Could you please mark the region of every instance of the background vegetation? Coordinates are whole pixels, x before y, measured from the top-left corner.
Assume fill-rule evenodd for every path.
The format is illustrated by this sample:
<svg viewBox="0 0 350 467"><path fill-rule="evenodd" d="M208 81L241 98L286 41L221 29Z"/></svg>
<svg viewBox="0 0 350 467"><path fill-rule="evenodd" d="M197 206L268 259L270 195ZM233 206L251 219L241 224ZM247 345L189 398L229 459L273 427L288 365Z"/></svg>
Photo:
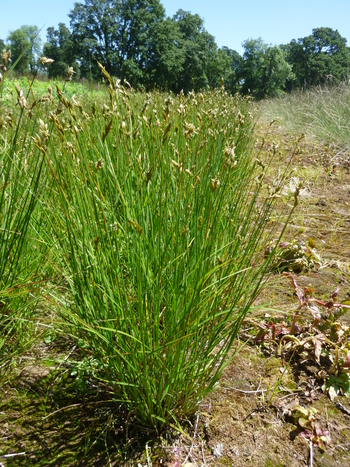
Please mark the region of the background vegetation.
<svg viewBox="0 0 350 467"><path fill-rule="evenodd" d="M260 38L256 39L250 38L243 43L244 51L243 56L226 47L218 48L214 37L205 29L203 20L199 15L180 10L171 18L165 16L165 10L159 0L126 1L110 0L86 0L82 3L77 3L69 13L70 26L60 23L57 29L50 27L47 32L47 41L42 47L37 26L23 26L17 30L11 31L5 41L0 41L0 46L11 49L15 61L20 56L23 46L24 56L16 65L16 70L23 73L25 67L34 73L40 54L55 60L51 67L40 70L50 78L65 77L69 65L73 67L77 78L99 80L100 76L96 63L103 63L108 73L124 81L128 81L134 88L148 90L155 87L177 93L182 90L186 93L192 90L198 91L208 87L219 88L223 77L226 90L233 94L239 91L244 94L250 93L259 98L274 96L293 89L329 83L338 84L348 75L350 59L346 41L337 30L325 27L313 29L311 36L292 40L289 44L268 45Z"/></svg>

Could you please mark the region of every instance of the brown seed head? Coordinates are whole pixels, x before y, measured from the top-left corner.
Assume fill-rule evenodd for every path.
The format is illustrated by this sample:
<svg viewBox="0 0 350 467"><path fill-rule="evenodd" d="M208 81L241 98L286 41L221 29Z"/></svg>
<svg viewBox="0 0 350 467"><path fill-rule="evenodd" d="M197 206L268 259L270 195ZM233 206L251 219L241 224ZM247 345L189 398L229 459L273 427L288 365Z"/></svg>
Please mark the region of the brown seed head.
<svg viewBox="0 0 350 467"><path fill-rule="evenodd" d="M44 56L40 58L39 63L41 65L48 65L54 62L54 60L46 57Z"/></svg>
<svg viewBox="0 0 350 467"><path fill-rule="evenodd" d="M1 65L0 66L1 69L3 69L3 71L7 71L7 70L6 66L9 61L11 61L11 50L7 51L4 48L1 55L3 64Z"/></svg>
<svg viewBox="0 0 350 467"><path fill-rule="evenodd" d="M219 179L211 179L211 191L213 192L219 187L220 183Z"/></svg>
<svg viewBox="0 0 350 467"><path fill-rule="evenodd" d="M66 81L71 81L72 79L73 74L75 74L75 72L73 68L74 67L69 67L68 69L68 73Z"/></svg>

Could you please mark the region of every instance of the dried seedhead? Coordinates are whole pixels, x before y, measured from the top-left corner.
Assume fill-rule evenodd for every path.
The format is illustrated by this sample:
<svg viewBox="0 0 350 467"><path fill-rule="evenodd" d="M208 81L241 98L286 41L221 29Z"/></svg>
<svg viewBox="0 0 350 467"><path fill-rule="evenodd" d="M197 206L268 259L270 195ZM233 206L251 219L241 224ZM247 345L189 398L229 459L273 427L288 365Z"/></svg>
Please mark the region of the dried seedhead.
<svg viewBox="0 0 350 467"><path fill-rule="evenodd" d="M210 182L211 190L212 192L217 191L215 190L219 187L220 183L219 179L215 178L211 179L211 184Z"/></svg>
<svg viewBox="0 0 350 467"><path fill-rule="evenodd" d="M39 63L41 65L48 65L54 62L54 60L50 58L48 58L44 56L40 58Z"/></svg>
<svg viewBox="0 0 350 467"><path fill-rule="evenodd" d="M17 104L15 105L19 105L21 109L26 108L27 106L27 102L22 90L19 87L17 83L15 83L15 87L17 94Z"/></svg>
<svg viewBox="0 0 350 467"><path fill-rule="evenodd" d="M67 81L71 81L73 76L73 74L75 74L76 73L73 68L74 67L69 67L68 70L68 74L66 80Z"/></svg>
<svg viewBox="0 0 350 467"><path fill-rule="evenodd" d="M0 69L4 70L2 71L7 71L7 63L10 62L11 62L11 50L6 51L5 48L2 52L2 64L0 65Z"/></svg>
<svg viewBox="0 0 350 467"><path fill-rule="evenodd" d="M236 147L233 143L232 145L226 144L224 150L225 159L225 164L227 167L234 168L237 164L237 163L235 152Z"/></svg>

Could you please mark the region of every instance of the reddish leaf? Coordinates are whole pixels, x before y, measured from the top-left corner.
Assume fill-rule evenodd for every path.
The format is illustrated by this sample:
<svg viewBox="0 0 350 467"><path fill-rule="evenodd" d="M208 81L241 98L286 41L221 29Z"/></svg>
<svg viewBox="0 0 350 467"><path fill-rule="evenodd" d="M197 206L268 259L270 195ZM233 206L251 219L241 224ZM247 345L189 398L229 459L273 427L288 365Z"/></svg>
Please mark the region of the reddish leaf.
<svg viewBox="0 0 350 467"><path fill-rule="evenodd" d="M284 272L283 275L291 280L294 289L300 302L300 304L303 304L305 302L305 298L303 292L298 285L295 280L292 274L290 273Z"/></svg>
<svg viewBox="0 0 350 467"><path fill-rule="evenodd" d="M319 308L315 305L311 304L311 306L309 303L308 308L308 309L311 313L315 320L320 321L321 319L321 314Z"/></svg>
<svg viewBox="0 0 350 467"><path fill-rule="evenodd" d="M290 329L284 325L282 324L278 326L280 327L276 329L276 336L281 335L279 334L286 335L290 333Z"/></svg>
<svg viewBox="0 0 350 467"><path fill-rule="evenodd" d="M314 438L314 435L312 431L308 429L307 429L303 431L299 434L302 438L306 439L311 440Z"/></svg>
<svg viewBox="0 0 350 467"><path fill-rule="evenodd" d="M280 248L285 248L291 243L287 242L281 242L279 245Z"/></svg>
<svg viewBox="0 0 350 467"><path fill-rule="evenodd" d="M320 437L329 437L329 431L321 428L316 424L315 424L314 428L314 432L315 436Z"/></svg>
<svg viewBox="0 0 350 467"><path fill-rule="evenodd" d="M339 286L337 286L335 290L334 290L330 296L331 299L335 299L336 298L339 291Z"/></svg>
<svg viewBox="0 0 350 467"><path fill-rule="evenodd" d="M342 368L346 369L350 369L350 351L348 351L343 365Z"/></svg>

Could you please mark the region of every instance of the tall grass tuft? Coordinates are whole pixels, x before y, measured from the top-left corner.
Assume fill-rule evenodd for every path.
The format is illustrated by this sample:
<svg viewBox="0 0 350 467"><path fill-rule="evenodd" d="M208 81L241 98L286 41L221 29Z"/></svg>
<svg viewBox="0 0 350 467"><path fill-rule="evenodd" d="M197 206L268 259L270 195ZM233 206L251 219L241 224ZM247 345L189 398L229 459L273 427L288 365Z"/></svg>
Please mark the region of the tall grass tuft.
<svg viewBox="0 0 350 467"><path fill-rule="evenodd" d="M130 414L142 424L159 430L193 412L202 398L213 388L228 361L228 355L244 318L260 289L266 270L262 241L279 186L271 187L269 194L263 194L265 170L252 154L253 121L248 112L246 101L227 96L224 91L174 96L153 92L149 94L134 94L132 90L126 91L101 68L110 82L109 99L102 107L94 106L88 114L75 99L68 99L58 87L57 92L64 111L50 114L57 133L57 143L51 145L49 163L53 181L54 210L50 212L56 251L67 283L67 295L60 299L64 327L99 369L98 375Z"/></svg>
<svg viewBox="0 0 350 467"><path fill-rule="evenodd" d="M270 118L274 118L278 117L285 126L290 130L300 133L305 133L315 136L319 141L329 143L334 143L344 150L349 150L350 146L350 127L349 123L350 117L350 86L349 82L345 82L336 87L318 87L308 90L296 91L283 97L269 100L262 102L262 114Z"/></svg>
<svg viewBox="0 0 350 467"><path fill-rule="evenodd" d="M36 275L37 260L33 254L33 245L28 239L28 232L36 202L44 159L41 151L35 151L31 136L35 126L35 121L31 122L27 115L27 99L16 83L16 99L19 110L15 113L11 110L0 107L0 257L0 363L4 364L12 355L13 350L17 351L25 344L24 334L28 334L29 327L27 321L31 309L28 294Z"/></svg>
<svg viewBox="0 0 350 467"><path fill-rule="evenodd" d="M224 90L185 94L137 93L113 80L101 65L101 70L110 84L104 101L97 103L66 91L59 86L36 98L30 85L32 101L26 99L17 82L14 97L18 103L16 115L7 109L3 121L5 149L1 153L3 186L0 193L1 211L1 297L14 290L25 289L29 279L50 272L53 285L58 276L55 298L60 307L60 321L54 325L71 336L94 367L96 375L109 389L113 396L137 422L158 431L192 413L206 394L211 391L234 352L232 348L240 326L261 288L269 261L264 255L270 217L283 179L270 183L265 165L255 158L252 141L254 124L248 100L227 95ZM12 125L17 114L18 124Z"/></svg>

